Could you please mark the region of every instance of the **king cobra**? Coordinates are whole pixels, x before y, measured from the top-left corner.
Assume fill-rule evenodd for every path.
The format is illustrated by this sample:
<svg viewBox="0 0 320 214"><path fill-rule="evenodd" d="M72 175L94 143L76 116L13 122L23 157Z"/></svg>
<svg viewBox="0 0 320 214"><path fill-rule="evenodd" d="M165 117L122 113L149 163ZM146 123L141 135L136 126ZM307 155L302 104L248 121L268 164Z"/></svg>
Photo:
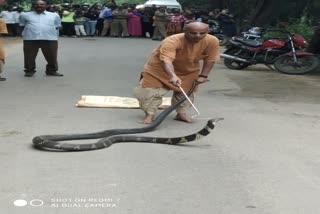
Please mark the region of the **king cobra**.
<svg viewBox="0 0 320 214"><path fill-rule="evenodd" d="M158 126L159 126L164 119L184 101L187 99L184 97L177 102L173 104L168 108L158 115L152 123L147 126L142 128L122 129L115 129L105 130L100 132L80 134L51 135L42 135L34 137L32 141L35 148L43 150L52 151L85 151L101 149L106 148L116 143L123 142L142 142L149 143L172 144L176 144L188 142L196 140L209 134L214 128L216 123L223 118L210 119L205 127L198 132L187 136L171 138L163 138L140 136L131 136L125 134L131 134L144 133L152 131ZM63 141L80 140L84 140L86 139L101 139L94 143L84 144L80 143L76 144L60 142ZM189 95L193 92L195 88L199 83L195 81L192 86L190 90L187 94Z"/></svg>

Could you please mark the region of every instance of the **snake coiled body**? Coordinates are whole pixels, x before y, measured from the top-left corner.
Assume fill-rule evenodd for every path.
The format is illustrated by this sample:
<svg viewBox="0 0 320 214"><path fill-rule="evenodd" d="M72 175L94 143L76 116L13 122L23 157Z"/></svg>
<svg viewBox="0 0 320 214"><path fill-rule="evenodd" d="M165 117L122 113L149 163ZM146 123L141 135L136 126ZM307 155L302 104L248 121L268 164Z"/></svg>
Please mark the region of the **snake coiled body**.
<svg viewBox="0 0 320 214"><path fill-rule="evenodd" d="M207 126L203 129L196 133L188 136L176 138L158 138L142 136L131 136L126 134L133 134L150 132L160 125L163 120L184 101L187 99L183 98L175 103L158 115L152 123L146 127L129 129L112 129L94 133L76 134L54 135L42 135L34 137L32 141L35 148L51 151L84 151L101 149L106 148L115 143L122 142L143 142L169 144L175 144L195 140L210 133L218 119L209 120ZM86 144L78 143L79 144L61 142L61 141L82 140L87 139L101 139L95 143ZM188 93L189 96L194 90L198 82L195 82L192 87Z"/></svg>

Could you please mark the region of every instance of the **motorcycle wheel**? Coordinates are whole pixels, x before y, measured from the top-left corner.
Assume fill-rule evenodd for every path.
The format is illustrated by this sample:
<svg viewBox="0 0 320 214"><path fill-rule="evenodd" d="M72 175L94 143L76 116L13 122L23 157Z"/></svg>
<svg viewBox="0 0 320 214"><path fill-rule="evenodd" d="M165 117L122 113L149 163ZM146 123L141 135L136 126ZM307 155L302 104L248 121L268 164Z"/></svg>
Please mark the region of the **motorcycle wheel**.
<svg viewBox="0 0 320 214"><path fill-rule="evenodd" d="M285 55L280 57L275 61L274 66L276 70L282 73L287 74L296 75L305 74L314 70L319 66L319 61L317 57L313 56L306 55L302 56L297 56L297 63L295 63L293 57L291 56Z"/></svg>
<svg viewBox="0 0 320 214"><path fill-rule="evenodd" d="M250 64L242 62L241 62L234 60L225 58L224 60L224 64L227 68L235 70L241 70L249 66ZM231 48L229 49L228 49L223 53L228 54L234 56L236 56L240 57L241 50L236 48Z"/></svg>

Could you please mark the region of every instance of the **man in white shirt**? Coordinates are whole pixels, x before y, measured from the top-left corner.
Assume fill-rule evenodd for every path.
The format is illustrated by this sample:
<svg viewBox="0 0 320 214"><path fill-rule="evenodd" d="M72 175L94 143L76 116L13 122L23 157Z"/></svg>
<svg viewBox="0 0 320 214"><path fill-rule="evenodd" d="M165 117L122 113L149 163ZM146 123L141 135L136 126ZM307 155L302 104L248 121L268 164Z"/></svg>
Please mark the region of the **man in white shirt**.
<svg viewBox="0 0 320 214"><path fill-rule="evenodd" d="M21 36L22 30L23 32L23 27L19 25L19 19L22 12L23 14L23 10L25 10L21 7L19 7L16 9L15 18L15 24L16 28L17 36Z"/></svg>
<svg viewBox="0 0 320 214"><path fill-rule="evenodd" d="M20 25L25 27L22 33L23 39L24 62L25 74L26 77L32 77L36 71L36 63L35 61L40 48L47 62L46 69L46 76L63 76L63 74L58 73L57 51L58 49L58 30L61 26L61 20L58 14L46 11L46 2L39 0L33 3L33 11L25 12L20 15Z"/></svg>
<svg viewBox="0 0 320 214"><path fill-rule="evenodd" d="M8 6L4 12L3 10L0 14L0 17L3 19L6 24L7 29L10 35L15 36L17 35L17 32L15 22L16 24L15 17L17 12L15 11L13 11L13 7L12 6Z"/></svg>

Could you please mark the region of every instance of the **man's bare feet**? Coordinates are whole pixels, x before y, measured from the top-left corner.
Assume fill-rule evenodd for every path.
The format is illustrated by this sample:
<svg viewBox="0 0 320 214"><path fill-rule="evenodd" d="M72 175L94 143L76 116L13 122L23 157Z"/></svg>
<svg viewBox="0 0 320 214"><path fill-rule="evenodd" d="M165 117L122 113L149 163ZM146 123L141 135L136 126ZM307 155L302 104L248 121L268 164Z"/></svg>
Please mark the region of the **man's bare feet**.
<svg viewBox="0 0 320 214"><path fill-rule="evenodd" d="M189 123L193 122L192 118L190 117L185 113L177 113L176 117L173 119L180 121L186 122Z"/></svg>
<svg viewBox="0 0 320 214"><path fill-rule="evenodd" d="M142 121L138 121L138 123L145 124L151 124L153 121L154 115L146 114L146 115Z"/></svg>

